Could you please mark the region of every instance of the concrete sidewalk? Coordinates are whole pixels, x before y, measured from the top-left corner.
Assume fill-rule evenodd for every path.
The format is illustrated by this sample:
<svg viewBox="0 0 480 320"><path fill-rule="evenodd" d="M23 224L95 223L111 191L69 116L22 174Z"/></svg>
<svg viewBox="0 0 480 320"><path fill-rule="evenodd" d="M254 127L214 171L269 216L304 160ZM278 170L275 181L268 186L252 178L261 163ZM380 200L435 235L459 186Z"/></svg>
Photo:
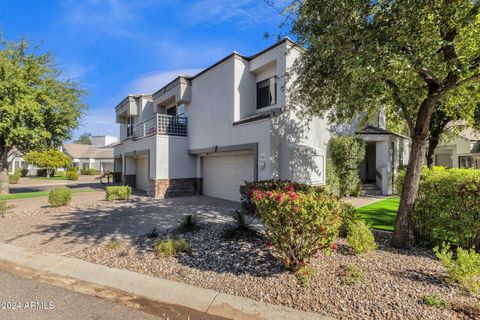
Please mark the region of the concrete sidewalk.
<svg viewBox="0 0 480 320"><path fill-rule="evenodd" d="M68 280L63 283L71 281L71 290L75 290L75 281L80 281L104 288L109 288L154 301L189 308L211 315L233 319L258 319L271 320L303 319L307 320L314 319L330 319L318 314L304 312L290 308L266 303L196 287L168 280L153 277L129 271L89 263L78 259L62 257L57 255L34 252L23 248L5 244L0 244L0 261L12 265L33 270L37 276L50 277L63 277Z"/></svg>

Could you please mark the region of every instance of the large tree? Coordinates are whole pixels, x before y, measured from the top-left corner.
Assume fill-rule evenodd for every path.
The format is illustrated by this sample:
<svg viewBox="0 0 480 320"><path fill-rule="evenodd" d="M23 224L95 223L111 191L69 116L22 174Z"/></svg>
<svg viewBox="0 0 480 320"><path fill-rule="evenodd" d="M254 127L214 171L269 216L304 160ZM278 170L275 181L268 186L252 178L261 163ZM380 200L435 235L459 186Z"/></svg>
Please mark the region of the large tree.
<svg viewBox="0 0 480 320"><path fill-rule="evenodd" d="M306 49L296 62L292 101L297 101L307 106L312 113L329 114L332 121L342 123L358 116L365 112L372 113L378 109L386 106L402 117L408 125L411 139L411 149L392 241L394 247L406 247L410 236L408 230L418 190L421 170L424 163L431 116L440 101L452 98L461 100L478 99L478 93L468 96L463 95L460 89L477 85L480 79L480 33L479 0L306 0L293 2L285 12L289 15L293 34ZM456 105L450 102L448 106Z"/></svg>
<svg viewBox="0 0 480 320"><path fill-rule="evenodd" d="M71 138L72 130L78 126L78 121L86 109L86 105L81 101L84 93L75 82L63 78L61 72L55 65L51 54L40 53L38 47L23 39L18 42L14 41L8 42L2 39L0 47L0 194L9 193L8 176L9 156L15 153L25 154L30 151L55 147L59 145L65 140Z"/></svg>
<svg viewBox="0 0 480 320"><path fill-rule="evenodd" d="M75 144L80 144L91 145L92 143L92 134L88 132L86 132L82 134L77 139L72 142Z"/></svg>

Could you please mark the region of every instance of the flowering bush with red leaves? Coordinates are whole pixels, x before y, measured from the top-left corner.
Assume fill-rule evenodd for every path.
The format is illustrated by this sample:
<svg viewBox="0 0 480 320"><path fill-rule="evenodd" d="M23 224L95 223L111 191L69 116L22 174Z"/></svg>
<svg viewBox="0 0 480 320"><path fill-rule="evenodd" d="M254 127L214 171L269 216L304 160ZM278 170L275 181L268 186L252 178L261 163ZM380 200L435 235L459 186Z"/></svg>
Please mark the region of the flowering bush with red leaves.
<svg viewBox="0 0 480 320"><path fill-rule="evenodd" d="M244 183L246 184L240 187L241 200L242 204L242 209L248 212L255 213L256 210L254 202L252 198L254 191L260 191L266 194L276 191L280 192L281 191L287 195L292 192L297 193L305 193L317 195L323 195L327 194L324 186L316 186L305 184L284 180L261 180L263 181L249 182Z"/></svg>
<svg viewBox="0 0 480 320"><path fill-rule="evenodd" d="M281 257L284 265L288 269L295 272L309 264L311 259L323 251L330 252L338 232L342 220L341 215L344 205L331 195L297 192L293 190L271 191L253 190L251 196L256 208L256 213L262 220L265 226L269 243Z"/></svg>

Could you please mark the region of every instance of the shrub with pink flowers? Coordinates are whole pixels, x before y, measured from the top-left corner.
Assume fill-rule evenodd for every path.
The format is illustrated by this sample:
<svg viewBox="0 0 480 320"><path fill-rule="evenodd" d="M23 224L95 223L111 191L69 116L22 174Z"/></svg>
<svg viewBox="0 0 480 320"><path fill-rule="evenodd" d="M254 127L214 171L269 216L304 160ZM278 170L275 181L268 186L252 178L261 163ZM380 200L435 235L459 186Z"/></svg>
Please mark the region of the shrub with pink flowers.
<svg viewBox="0 0 480 320"><path fill-rule="evenodd" d="M335 247L334 241L338 233L342 218L343 205L336 197L319 193L299 192L291 190L285 191L271 191L253 190L251 196L252 201L256 207L256 213L262 219L266 229L266 234L270 241L269 243L280 256L285 267L290 270L296 272L310 263L311 259L326 251L328 252Z"/></svg>
<svg viewBox="0 0 480 320"><path fill-rule="evenodd" d="M286 180L275 180L265 180L253 182L245 182L245 185L241 186L240 189L242 209L248 212L255 213L255 206L252 197L254 191L273 192L277 191L290 192L305 193L317 195L322 195L327 194L324 186L316 186L294 182Z"/></svg>

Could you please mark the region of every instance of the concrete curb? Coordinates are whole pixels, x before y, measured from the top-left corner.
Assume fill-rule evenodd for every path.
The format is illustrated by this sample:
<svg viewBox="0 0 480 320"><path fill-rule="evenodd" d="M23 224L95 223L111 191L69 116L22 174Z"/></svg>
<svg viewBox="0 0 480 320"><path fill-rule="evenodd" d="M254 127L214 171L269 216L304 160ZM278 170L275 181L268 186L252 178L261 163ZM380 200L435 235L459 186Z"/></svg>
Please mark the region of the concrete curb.
<svg viewBox="0 0 480 320"><path fill-rule="evenodd" d="M91 284L109 287L117 289L163 303L185 307L213 315L232 319L247 320L253 319L272 320L281 320L294 319L298 320L331 319L318 314L305 312L282 306L274 305L232 295L220 293L213 290L205 289L177 282L149 276L134 272L94 264L73 258L69 258L51 254L36 252L8 244L0 244L0 260L32 269L40 274L47 273L80 280Z"/></svg>

